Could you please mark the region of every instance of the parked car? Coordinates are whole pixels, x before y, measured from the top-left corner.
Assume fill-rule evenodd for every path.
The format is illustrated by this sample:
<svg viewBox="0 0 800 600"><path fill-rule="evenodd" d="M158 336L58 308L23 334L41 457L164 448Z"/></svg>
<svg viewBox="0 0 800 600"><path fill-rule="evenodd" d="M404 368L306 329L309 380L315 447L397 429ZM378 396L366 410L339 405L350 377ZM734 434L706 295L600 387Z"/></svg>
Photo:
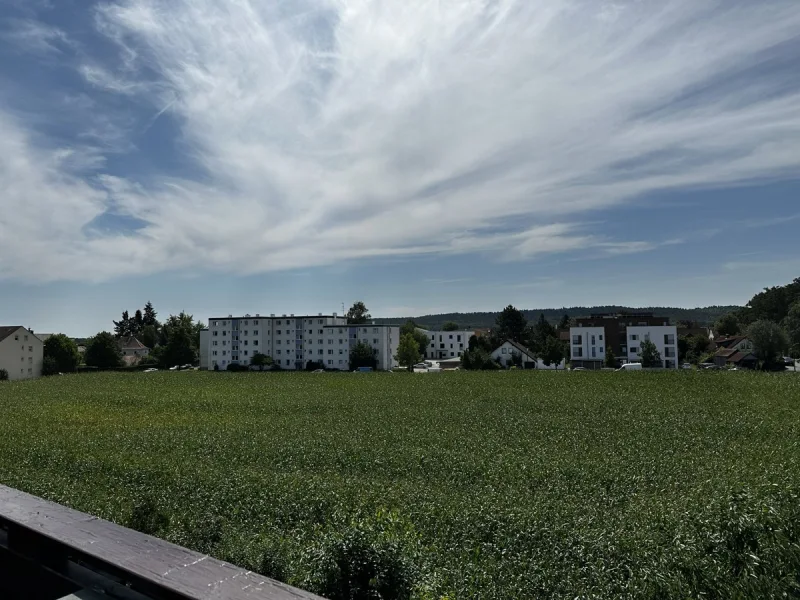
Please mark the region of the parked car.
<svg viewBox="0 0 800 600"><path fill-rule="evenodd" d="M142 371L145 373L157 372L159 370L156 368L149 368Z"/></svg>
<svg viewBox="0 0 800 600"><path fill-rule="evenodd" d="M425 363L418 363L414 365L413 364L413 369L427 369L428 367L429 366Z"/></svg>
<svg viewBox="0 0 800 600"><path fill-rule="evenodd" d="M323 373L326 371L323 369L317 369L313 371L311 372L313 373Z"/></svg>
<svg viewBox="0 0 800 600"><path fill-rule="evenodd" d="M586 371L587 369L583 367L576 367L571 369L573 371Z"/></svg>
<svg viewBox="0 0 800 600"><path fill-rule="evenodd" d="M785 366L788 366L793 367L795 364L795 359L791 357L785 356L787 357L783 357L784 362Z"/></svg>
<svg viewBox="0 0 800 600"><path fill-rule="evenodd" d="M684 363L681 365L681 369L685 369L687 370L692 368L692 367L691 363L687 363Z"/></svg>

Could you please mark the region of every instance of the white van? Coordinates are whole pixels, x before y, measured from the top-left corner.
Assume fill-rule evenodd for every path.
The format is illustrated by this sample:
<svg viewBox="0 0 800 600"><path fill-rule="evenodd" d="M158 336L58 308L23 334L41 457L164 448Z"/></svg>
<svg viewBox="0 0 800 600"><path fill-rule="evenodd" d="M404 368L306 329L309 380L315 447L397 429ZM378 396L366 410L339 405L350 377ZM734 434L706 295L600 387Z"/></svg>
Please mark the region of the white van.
<svg viewBox="0 0 800 600"><path fill-rule="evenodd" d="M629 371L642 370L642 363L626 363L621 366L616 372L623 371Z"/></svg>

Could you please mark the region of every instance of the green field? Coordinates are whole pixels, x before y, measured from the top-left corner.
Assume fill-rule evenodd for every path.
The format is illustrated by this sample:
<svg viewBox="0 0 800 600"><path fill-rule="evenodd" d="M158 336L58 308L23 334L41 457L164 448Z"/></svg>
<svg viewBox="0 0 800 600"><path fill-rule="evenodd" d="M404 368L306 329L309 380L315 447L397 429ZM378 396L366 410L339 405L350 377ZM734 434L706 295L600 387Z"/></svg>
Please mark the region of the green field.
<svg viewBox="0 0 800 600"><path fill-rule="evenodd" d="M334 598L619 598L767 598L800 597L800 376L747 373L511 373L392 374L232 374L222 373L90 374L0 385L0 482L158 536Z"/></svg>

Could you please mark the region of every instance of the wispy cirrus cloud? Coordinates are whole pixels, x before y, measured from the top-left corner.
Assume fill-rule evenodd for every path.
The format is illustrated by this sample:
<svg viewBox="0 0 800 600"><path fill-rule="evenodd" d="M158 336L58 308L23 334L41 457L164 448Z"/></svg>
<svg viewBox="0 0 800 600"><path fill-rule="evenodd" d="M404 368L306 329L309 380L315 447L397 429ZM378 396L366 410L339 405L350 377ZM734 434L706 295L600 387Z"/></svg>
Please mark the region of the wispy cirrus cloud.
<svg viewBox="0 0 800 600"><path fill-rule="evenodd" d="M42 23L33 19L11 19L5 23L5 27L0 33L0 39L18 51L44 56L62 53L65 48L72 48L73 44L64 31L56 27Z"/></svg>
<svg viewBox="0 0 800 600"><path fill-rule="evenodd" d="M618 3L581 0L404 1L300 0L291 3L200 0L110 0L88 11L85 19L119 51L86 55L78 70L96 91L152 108L141 124L142 131L164 107L197 174L173 176L117 173L88 177L55 162L56 149L33 141L23 122L0 116L0 183L23 208L21 235L7 235L13 224L0 215L0 276L41 279L83 279L89 276L81 265L92 261L91 277L99 279L169 269L216 269L252 273L370 257L484 252L512 261L599 247L608 255L652 250L653 242L610 239L581 227L588 212L601 211L657 190L724 185L796 176L800 170L800 81L792 65L800 56L800 13L794 0L755 3L726 0ZM117 234L87 235L86 225L109 211L143 225ZM29 265L14 259L30 239L37 240ZM38 221L36 216L72 206L68 218ZM24 177L12 180L12 162L24 160Z"/></svg>

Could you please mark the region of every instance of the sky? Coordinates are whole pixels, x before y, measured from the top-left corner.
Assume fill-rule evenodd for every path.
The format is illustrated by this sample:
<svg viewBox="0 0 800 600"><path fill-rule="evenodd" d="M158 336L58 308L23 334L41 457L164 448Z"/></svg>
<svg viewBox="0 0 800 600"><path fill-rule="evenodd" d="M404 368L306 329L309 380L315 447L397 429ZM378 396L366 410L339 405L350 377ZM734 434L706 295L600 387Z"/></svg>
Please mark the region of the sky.
<svg viewBox="0 0 800 600"><path fill-rule="evenodd" d="M787 283L800 273L800 5L796 0L126 0L0 0L0 323L81 336L112 328L112 320L151 301L162 317L184 310L200 319L242 313L332 313L363 299L374 316L404 316L440 312L614 304L633 306L742 304L763 287Z"/></svg>

